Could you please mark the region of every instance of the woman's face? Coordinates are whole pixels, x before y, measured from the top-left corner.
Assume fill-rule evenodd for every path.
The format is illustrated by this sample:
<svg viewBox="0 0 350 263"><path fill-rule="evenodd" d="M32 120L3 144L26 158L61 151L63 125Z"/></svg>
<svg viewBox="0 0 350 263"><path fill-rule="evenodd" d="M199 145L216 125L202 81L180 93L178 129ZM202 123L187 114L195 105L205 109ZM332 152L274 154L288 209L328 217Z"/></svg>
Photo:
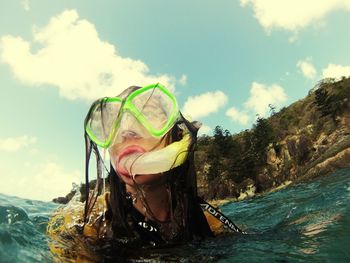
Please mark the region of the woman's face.
<svg viewBox="0 0 350 263"><path fill-rule="evenodd" d="M162 174L138 174L133 178L130 171L126 170L120 163L122 159L127 158L132 154L138 153L142 154L143 153L161 149L165 147L168 143L168 135L158 138L151 136L144 126L131 114L127 112L125 112L121 119L119 127L112 144L109 148L112 164L115 170L123 181L128 185L141 184L149 184L156 183L163 179ZM145 102L141 101L137 102L142 105L142 113L147 115L154 123L165 123L167 120L166 112L162 109L161 104L157 99L149 99Z"/></svg>

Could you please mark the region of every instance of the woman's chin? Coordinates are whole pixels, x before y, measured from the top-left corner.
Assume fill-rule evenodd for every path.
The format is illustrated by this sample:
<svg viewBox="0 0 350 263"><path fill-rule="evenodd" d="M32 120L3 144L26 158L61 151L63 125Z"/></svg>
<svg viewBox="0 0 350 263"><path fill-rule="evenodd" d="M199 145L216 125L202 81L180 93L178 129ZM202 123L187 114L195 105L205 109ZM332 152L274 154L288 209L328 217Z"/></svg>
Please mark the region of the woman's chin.
<svg viewBox="0 0 350 263"><path fill-rule="evenodd" d="M118 173L120 177L124 182L125 183L131 186L134 186L135 184L140 185L147 185L158 184L162 178L163 177L162 174L140 174L133 176L128 174L124 174Z"/></svg>

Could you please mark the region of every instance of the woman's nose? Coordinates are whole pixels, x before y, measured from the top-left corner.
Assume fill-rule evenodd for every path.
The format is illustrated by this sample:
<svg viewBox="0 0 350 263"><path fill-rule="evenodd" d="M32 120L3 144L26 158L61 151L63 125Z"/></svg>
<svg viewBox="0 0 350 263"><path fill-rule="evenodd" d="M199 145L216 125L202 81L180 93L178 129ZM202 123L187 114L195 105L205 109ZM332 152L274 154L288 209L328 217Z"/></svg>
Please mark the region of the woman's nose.
<svg viewBox="0 0 350 263"><path fill-rule="evenodd" d="M125 139L135 139L140 137L137 133L131 130L124 130L121 132L121 136Z"/></svg>

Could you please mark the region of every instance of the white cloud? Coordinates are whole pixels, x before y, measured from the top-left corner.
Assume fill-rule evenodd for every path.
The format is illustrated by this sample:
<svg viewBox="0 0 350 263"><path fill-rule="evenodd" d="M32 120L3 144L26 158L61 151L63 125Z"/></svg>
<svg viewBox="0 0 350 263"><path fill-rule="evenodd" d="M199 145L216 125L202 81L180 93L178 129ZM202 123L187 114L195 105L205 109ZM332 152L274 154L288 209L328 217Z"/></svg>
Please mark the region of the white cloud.
<svg viewBox="0 0 350 263"><path fill-rule="evenodd" d="M339 79L343 77L349 77L350 75L350 66L345 66L333 64L329 64L323 71L323 78L332 78Z"/></svg>
<svg viewBox="0 0 350 263"><path fill-rule="evenodd" d="M311 62L309 61L312 59L308 58L304 60L299 60L297 64L297 66L301 71L306 78L311 79L315 78L317 72L315 68Z"/></svg>
<svg viewBox="0 0 350 263"><path fill-rule="evenodd" d="M288 39L289 42L291 43L295 43L298 39L298 33L296 31L292 34L294 35L291 35Z"/></svg>
<svg viewBox="0 0 350 263"><path fill-rule="evenodd" d="M21 0L21 5L25 11L30 11L30 9L29 0Z"/></svg>
<svg viewBox="0 0 350 263"><path fill-rule="evenodd" d="M212 113L216 112L227 103L228 99L226 95L221 91L217 91L215 92L207 92L197 96L190 96L187 100L184 105L183 110L184 115L188 115L193 119L204 117Z"/></svg>
<svg viewBox="0 0 350 263"><path fill-rule="evenodd" d="M236 107L232 107L226 111L226 116L230 117L232 121L237 122L243 125L249 124L248 123L249 119L249 115L244 111L240 111L235 108Z"/></svg>
<svg viewBox="0 0 350 263"><path fill-rule="evenodd" d="M199 136L203 135L207 135L212 131L211 127L210 127L206 125L202 125L199 130L198 133Z"/></svg>
<svg viewBox="0 0 350 263"><path fill-rule="evenodd" d="M72 183L74 182L79 184L81 182L82 174L79 170L71 171L67 171L60 165L54 162L48 162L46 163L34 166L28 165L25 168L26 173L21 176L15 175L7 174L6 183L0 184L0 192L5 194L17 196L23 198L27 198L37 200L49 201L56 197L65 196L72 188Z"/></svg>
<svg viewBox="0 0 350 263"><path fill-rule="evenodd" d="M179 80L178 79L179 84L183 86L187 84L187 75L183 74Z"/></svg>
<svg viewBox="0 0 350 263"><path fill-rule="evenodd" d="M278 107L282 105L287 99L284 89L280 86L275 84L270 86L267 86L261 83L253 82L251 87L249 99L244 103L244 107L255 114L259 114L262 117L267 117L269 110L269 104L273 105L274 107Z"/></svg>
<svg viewBox="0 0 350 263"><path fill-rule="evenodd" d="M315 22L319 22L323 18L330 12L336 10L350 9L350 0L321 0L317 1L291 0L240 0L241 6L245 7L249 5L253 8L255 17L264 28L269 31L274 28L279 28L295 32Z"/></svg>
<svg viewBox="0 0 350 263"><path fill-rule="evenodd" d="M36 143L37 139L36 137L33 137L25 135L23 136L15 137L11 137L3 139L0 139L0 151L13 152L15 152L25 147L27 147L32 144Z"/></svg>
<svg viewBox="0 0 350 263"><path fill-rule="evenodd" d="M60 95L69 99L75 99L79 98L91 100L104 96L115 96L130 85L144 85L159 82L174 90L175 77L167 75L151 75L148 67L143 61L121 56L115 46L99 38L98 33L94 25L87 20L79 19L78 13L74 10L68 10L50 19L49 23L43 28L33 27L33 41L29 42L19 37L8 35L0 37L0 61L9 65L16 77L25 84L34 86L47 85L58 87ZM40 47L35 52L33 46ZM181 83L187 79L183 77Z"/></svg>

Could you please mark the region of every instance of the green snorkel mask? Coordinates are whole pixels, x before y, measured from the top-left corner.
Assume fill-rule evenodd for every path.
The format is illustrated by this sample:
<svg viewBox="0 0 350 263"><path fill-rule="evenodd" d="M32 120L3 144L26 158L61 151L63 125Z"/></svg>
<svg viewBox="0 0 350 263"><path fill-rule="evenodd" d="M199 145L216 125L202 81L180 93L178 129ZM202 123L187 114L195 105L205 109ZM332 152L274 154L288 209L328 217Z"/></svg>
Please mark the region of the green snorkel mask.
<svg viewBox="0 0 350 263"><path fill-rule="evenodd" d="M115 159L112 150L113 146L122 142L126 132L137 138L150 139L162 139L182 117L179 111L176 99L165 87L158 83L146 86L133 91L125 97L124 96L108 98L109 97L102 98L94 102L91 107L85 120L85 130L90 139L99 146L105 149L109 149L113 167L115 168L117 162L121 165L128 171L130 175L143 174L151 174L165 172L183 163L187 157L188 150L191 143L191 136L187 130L183 128L183 137L181 141L175 142L161 149L142 153L136 153L131 155L126 159L120 161Z"/></svg>
<svg viewBox="0 0 350 263"><path fill-rule="evenodd" d="M111 144L122 121L123 116L127 113L131 114L147 131L152 137L162 137L172 128L179 116L179 112L177 102L175 98L165 87L158 83L146 86L136 90L128 95L126 99L115 97L110 98L106 97L98 100L93 103L89 111L85 124L85 129L90 138L99 146L103 148L108 148ZM152 103L155 99L159 104L160 102L166 118L158 116L151 110L149 105L154 106Z"/></svg>

